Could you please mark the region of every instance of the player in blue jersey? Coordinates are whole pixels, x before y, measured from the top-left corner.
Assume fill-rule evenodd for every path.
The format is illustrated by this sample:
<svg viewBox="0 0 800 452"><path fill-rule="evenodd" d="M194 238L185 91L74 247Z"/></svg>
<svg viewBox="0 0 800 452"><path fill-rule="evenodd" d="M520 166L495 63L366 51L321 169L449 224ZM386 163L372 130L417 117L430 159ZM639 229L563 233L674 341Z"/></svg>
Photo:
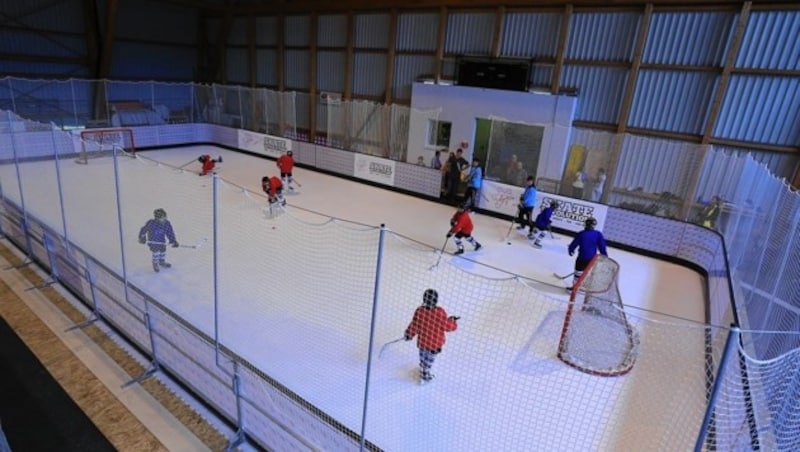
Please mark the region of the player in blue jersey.
<svg viewBox="0 0 800 452"><path fill-rule="evenodd" d="M548 206L540 212L537 216L532 230L528 237L530 239L535 239L533 246L540 248L542 247L541 241L545 236L545 231L549 230L553 213L558 207L558 202L555 200L551 200Z"/></svg>
<svg viewBox="0 0 800 452"><path fill-rule="evenodd" d="M520 196L520 200L518 206L518 212L516 222L519 223L518 230L524 230L527 226L529 230L529 235L533 234L532 213L536 203L537 189L535 185L533 176L527 176L525 188L523 192Z"/></svg>
<svg viewBox="0 0 800 452"><path fill-rule="evenodd" d="M577 248L578 254L575 264L575 271L573 277L573 286L578 280L589 263L598 252L604 256L608 256L606 247L606 243L602 232L595 230L597 223L595 218L590 217L585 220L585 229L576 235L568 247L569 255L573 256ZM571 286L568 290L572 290Z"/></svg>
<svg viewBox="0 0 800 452"><path fill-rule="evenodd" d="M154 272L159 272L161 267L168 268L172 265L165 261L166 253L166 246L168 242L174 247L178 247L179 243L176 240L173 228L164 209L159 208L154 210L154 218L147 221L145 225L140 229L138 239L141 244L147 244L152 254L152 263Z"/></svg>

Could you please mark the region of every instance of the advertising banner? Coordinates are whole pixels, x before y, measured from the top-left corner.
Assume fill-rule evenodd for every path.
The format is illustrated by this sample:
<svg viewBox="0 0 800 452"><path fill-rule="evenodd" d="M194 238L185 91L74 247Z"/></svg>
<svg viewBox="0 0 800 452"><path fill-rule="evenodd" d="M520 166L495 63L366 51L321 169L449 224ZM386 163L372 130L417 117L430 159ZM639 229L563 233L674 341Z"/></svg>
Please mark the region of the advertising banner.
<svg viewBox="0 0 800 452"><path fill-rule="evenodd" d="M355 154L354 167L354 176L363 179L390 186L394 186L395 168L395 162L391 160L379 158L362 154Z"/></svg>
<svg viewBox="0 0 800 452"><path fill-rule="evenodd" d="M238 147L243 150L261 155L275 158L279 157L284 153L292 149L292 141L284 138L257 133L240 129L238 132Z"/></svg>
<svg viewBox="0 0 800 452"><path fill-rule="evenodd" d="M601 230L603 229L608 209L606 205L589 202L564 196L551 194L540 191L537 194L537 205L533 213L534 217L552 201L557 201L559 205L552 218L552 227L577 232L584 229L584 221L591 216L597 220L596 229ZM523 188L484 180L478 207L487 210L513 216L517 215L520 197L523 192Z"/></svg>

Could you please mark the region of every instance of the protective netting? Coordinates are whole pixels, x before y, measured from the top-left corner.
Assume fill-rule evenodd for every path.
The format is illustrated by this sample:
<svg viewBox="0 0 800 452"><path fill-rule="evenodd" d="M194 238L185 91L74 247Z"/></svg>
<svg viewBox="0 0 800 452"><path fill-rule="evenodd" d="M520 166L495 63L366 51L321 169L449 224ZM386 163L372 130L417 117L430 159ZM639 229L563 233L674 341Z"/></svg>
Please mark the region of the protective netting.
<svg viewBox="0 0 800 452"><path fill-rule="evenodd" d="M613 376L624 374L631 370L635 361L639 342L638 335L626 317L618 286L619 264L614 260L598 254L588 266L585 272L572 289L569 306L565 317L562 335L559 345L559 358L577 369L594 375Z"/></svg>

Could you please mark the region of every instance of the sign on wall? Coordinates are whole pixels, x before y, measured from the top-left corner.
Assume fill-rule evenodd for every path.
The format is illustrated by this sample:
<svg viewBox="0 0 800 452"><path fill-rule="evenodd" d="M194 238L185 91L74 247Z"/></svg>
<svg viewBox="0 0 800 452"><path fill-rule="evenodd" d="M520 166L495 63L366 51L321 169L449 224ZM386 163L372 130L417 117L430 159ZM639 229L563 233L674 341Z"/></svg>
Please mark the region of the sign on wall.
<svg viewBox="0 0 800 452"><path fill-rule="evenodd" d="M354 175L355 177L390 186L394 186L395 170L395 162L391 160L383 159L362 154L355 154L354 167Z"/></svg>
<svg viewBox="0 0 800 452"><path fill-rule="evenodd" d="M284 138L268 135L242 130L238 130L238 147L243 150L270 157L276 158L288 151L292 150L292 141Z"/></svg>
<svg viewBox="0 0 800 452"><path fill-rule="evenodd" d="M533 213L534 217L553 200L558 201L559 205L552 218L552 225L557 228L577 232L584 229L584 223L587 218L592 217L596 219L598 223L595 229L602 230L606 218L608 206L540 191L537 194L537 205ZM485 180L478 205L482 209L513 216L517 215L520 197L523 192L523 188Z"/></svg>

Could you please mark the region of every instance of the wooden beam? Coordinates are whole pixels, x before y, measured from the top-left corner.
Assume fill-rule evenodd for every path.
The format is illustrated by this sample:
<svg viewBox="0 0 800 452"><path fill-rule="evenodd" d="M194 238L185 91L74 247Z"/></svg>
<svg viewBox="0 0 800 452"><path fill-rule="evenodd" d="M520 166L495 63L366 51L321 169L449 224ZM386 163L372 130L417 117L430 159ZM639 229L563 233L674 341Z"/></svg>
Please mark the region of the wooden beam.
<svg viewBox="0 0 800 452"><path fill-rule="evenodd" d="M63 57L55 56L37 55L10 53L0 53L0 61L32 62L33 63L51 63L73 65L87 66L90 60L86 57Z"/></svg>
<svg viewBox="0 0 800 452"><path fill-rule="evenodd" d="M105 19L105 34L102 38L102 49L99 61L99 78L104 79L110 78L111 74L114 38L116 30L116 23L118 8L118 0L108 0L107 5L107 11Z"/></svg>
<svg viewBox="0 0 800 452"><path fill-rule="evenodd" d="M733 37L719 81L713 102L711 106L702 137L701 143L705 144L709 144L715 128L721 111L724 98L726 93L730 78L731 72L735 64L735 62L748 21L752 2L748 1L743 3L742 7Z"/></svg>
<svg viewBox="0 0 800 452"><path fill-rule="evenodd" d="M491 52L493 58L499 58L501 54L502 48L502 40L503 34L504 20L506 13L506 8L502 5L496 8L494 27L492 49L492 54Z"/></svg>
<svg viewBox="0 0 800 452"><path fill-rule="evenodd" d="M635 89L647 36L653 11L653 4L647 4L644 10L634 49L633 60L629 72L617 122L617 127L615 135L612 141L611 155L606 168L608 180L613 182L615 178L615 174L621 158L622 149L624 144L624 134L626 131L628 118L635 93ZM611 190L604 190L601 197L601 202L607 203Z"/></svg>
<svg viewBox="0 0 800 452"><path fill-rule="evenodd" d="M558 94L560 86L560 79L563 68L569 31L573 8L572 5L566 5L562 13L556 58L555 66L553 70L550 90L552 94Z"/></svg>
<svg viewBox="0 0 800 452"><path fill-rule="evenodd" d="M397 9L392 9L390 13L390 19L388 40L387 59L385 79L385 90L383 103L389 105L392 100L393 71L395 65L397 24L398 18Z"/></svg>
<svg viewBox="0 0 800 452"><path fill-rule="evenodd" d="M248 55L249 83L251 87L257 87L257 68L258 62L257 58L256 43L257 36L256 29L256 16L251 16L248 20Z"/></svg>
<svg viewBox="0 0 800 452"><path fill-rule="evenodd" d="M349 100L352 94L353 74L354 48L354 30L355 26L354 15L352 11L347 13L346 20L346 28L347 26L346 37L345 64L345 83L343 95L343 100Z"/></svg>
<svg viewBox="0 0 800 452"><path fill-rule="evenodd" d="M315 144L317 132L316 124L317 98L317 86L318 82L317 77L317 51L318 29L318 13L312 12L310 17L309 58L309 94L308 98L309 104L309 112L310 142Z"/></svg>
<svg viewBox="0 0 800 452"><path fill-rule="evenodd" d="M442 6L439 10L439 18L437 34L436 51L436 64L434 80L437 84L442 79L442 69L447 25L448 11L446 7Z"/></svg>
<svg viewBox="0 0 800 452"><path fill-rule="evenodd" d="M97 78L99 74L99 68L98 64L99 54L99 38L100 34L98 20L98 12L95 0L83 0L84 24L85 24L86 62L89 74L93 77Z"/></svg>
<svg viewBox="0 0 800 452"><path fill-rule="evenodd" d="M278 90L282 92L286 89L285 76L285 38L286 16L282 15L278 17L278 30L277 65Z"/></svg>

